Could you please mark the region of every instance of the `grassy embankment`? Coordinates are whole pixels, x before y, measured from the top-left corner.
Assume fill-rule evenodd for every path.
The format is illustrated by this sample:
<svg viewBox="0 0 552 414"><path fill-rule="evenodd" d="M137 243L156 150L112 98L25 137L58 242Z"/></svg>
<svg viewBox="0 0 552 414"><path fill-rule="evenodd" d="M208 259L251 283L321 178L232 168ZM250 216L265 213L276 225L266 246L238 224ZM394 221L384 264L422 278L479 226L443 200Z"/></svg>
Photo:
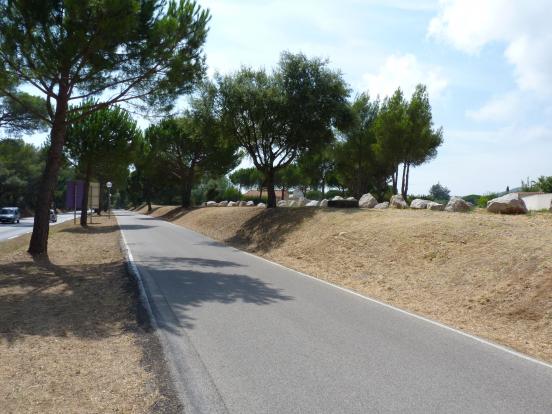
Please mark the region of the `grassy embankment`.
<svg viewBox="0 0 552 414"><path fill-rule="evenodd" d="M473 334L498 342L547 361L552 361L552 214L542 213L519 216L492 215L480 210L469 214L406 210L370 210L342 211L310 208L269 210L254 208L205 208L188 211L168 206L155 208L152 215L192 229L208 236L325 280L347 287L369 296L442 322Z"/></svg>

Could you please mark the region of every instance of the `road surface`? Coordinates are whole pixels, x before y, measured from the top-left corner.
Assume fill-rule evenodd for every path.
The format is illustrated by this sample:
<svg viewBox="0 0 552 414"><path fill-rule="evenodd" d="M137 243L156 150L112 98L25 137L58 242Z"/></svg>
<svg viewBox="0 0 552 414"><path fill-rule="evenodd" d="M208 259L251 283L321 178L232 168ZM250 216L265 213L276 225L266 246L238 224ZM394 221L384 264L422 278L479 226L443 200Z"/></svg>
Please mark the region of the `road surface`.
<svg viewBox="0 0 552 414"><path fill-rule="evenodd" d="M552 367L419 318L218 243L189 230L166 222L127 212L118 212L118 220L134 262L141 275L179 393L188 412L193 413L483 413L552 413Z"/></svg>
<svg viewBox="0 0 552 414"><path fill-rule="evenodd" d="M7 240L32 232L34 218L30 217L28 218L22 218L18 224L6 224L0 223L0 242L6 240ZM50 223L50 226L58 224L73 218L73 213L59 214L57 223Z"/></svg>

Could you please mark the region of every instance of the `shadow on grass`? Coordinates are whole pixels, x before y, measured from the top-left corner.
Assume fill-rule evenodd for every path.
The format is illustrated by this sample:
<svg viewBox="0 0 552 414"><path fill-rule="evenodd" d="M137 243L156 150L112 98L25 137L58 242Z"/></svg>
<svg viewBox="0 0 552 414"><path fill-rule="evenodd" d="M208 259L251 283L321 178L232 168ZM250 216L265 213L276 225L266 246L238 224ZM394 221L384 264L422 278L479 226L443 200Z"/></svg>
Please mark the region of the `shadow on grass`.
<svg viewBox="0 0 552 414"><path fill-rule="evenodd" d="M318 212L317 208L284 208L266 209L247 220L236 233L235 235L223 241L236 247L257 252L267 252L281 244L296 227L304 221L312 217Z"/></svg>
<svg viewBox="0 0 552 414"><path fill-rule="evenodd" d="M64 337L72 335L92 339L97 339L119 334L121 328L125 329L132 318L128 316L132 309L132 287L129 279L125 278L124 263L118 262L96 265L68 266L54 265L47 257L33 258L27 255L24 260L0 265L0 338L11 341L25 335L52 336Z"/></svg>

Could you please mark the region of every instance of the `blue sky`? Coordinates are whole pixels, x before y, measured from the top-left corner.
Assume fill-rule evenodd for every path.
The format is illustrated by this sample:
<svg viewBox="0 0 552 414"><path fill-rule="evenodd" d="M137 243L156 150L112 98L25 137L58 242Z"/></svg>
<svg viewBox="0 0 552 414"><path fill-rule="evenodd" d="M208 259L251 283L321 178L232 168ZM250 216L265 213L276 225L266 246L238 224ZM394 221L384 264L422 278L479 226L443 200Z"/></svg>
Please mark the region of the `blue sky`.
<svg viewBox="0 0 552 414"><path fill-rule="evenodd" d="M431 185L438 182L447 186L455 196L504 190L507 186L518 187L522 178L552 175L552 26L548 21L552 13L552 0L342 0L338 2L330 0L198 0L201 5L211 10L212 18L205 50L210 74L235 72L242 65L272 69L283 50L328 58L332 67L340 69L355 94L367 91L372 96L386 96L399 86L409 95L418 82L428 86L436 126L443 126L445 141L435 160L411 171L410 189L413 194L426 194ZM30 142L41 143L44 134L26 138Z"/></svg>
<svg viewBox="0 0 552 414"><path fill-rule="evenodd" d="M419 81L428 85L436 126L443 126L445 141L436 159L412 171L411 192L420 194L427 193L430 186L438 181L449 187L454 194L483 193L518 186L522 178L552 175L552 28L547 21L552 12L551 0L456 0L444 1L422 0L328 0L308 1L203 0L199 2L213 13L206 49L209 73L234 71L242 65L272 69L282 50L301 51L309 55L329 58L332 67L340 69L355 93L369 92L371 96L390 94L399 85L408 95Z"/></svg>

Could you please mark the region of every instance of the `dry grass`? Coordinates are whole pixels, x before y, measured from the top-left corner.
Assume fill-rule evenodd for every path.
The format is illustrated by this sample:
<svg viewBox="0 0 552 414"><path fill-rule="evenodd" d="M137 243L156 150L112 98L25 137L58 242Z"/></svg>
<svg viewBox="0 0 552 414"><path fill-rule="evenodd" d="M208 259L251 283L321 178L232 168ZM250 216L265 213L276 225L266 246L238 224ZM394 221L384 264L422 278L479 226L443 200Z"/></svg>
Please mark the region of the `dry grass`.
<svg viewBox="0 0 552 414"><path fill-rule="evenodd" d="M482 211L467 214L423 211L374 210L341 211L330 209L284 209L268 210L252 208L206 208L185 212L165 207L153 215L177 217L174 222L285 265L458 328L509 346L547 361L552 361L552 215L544 213L521 216L490 215Z"/></svg>
<svg viewBox="0 0 552 414"><path fill-rule="evenodd" d="M136 301L125 270L119 243L119 232L114 219L108 223L106 218L100 218L87 230L68 224L56 226L50 238L48 258L34 259L25 252L28 236L17 239L11 244L2 244L2 257L0 263L0 396L1 413L105 413L109 412L126 413L148 412L161 398L155 376L145 364L141 330L136 319Z"/></svg>

